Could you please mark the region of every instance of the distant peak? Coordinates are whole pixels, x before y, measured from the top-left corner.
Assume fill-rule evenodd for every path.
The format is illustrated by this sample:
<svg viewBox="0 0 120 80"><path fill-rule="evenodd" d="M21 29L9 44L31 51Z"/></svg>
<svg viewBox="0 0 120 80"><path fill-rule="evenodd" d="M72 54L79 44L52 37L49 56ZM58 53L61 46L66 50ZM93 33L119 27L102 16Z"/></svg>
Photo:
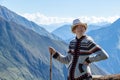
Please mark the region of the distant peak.
<svg viewBox="0 0 120 80"><path fill-rule="evenodd" d="M120 18L119 18L113 23L119 23L120 25Z"/></svg>
<svg viewBox="0 0 120 80"><path fill-rule="evenodd" d="M0 8L7 9L7 8L1 5L0 4Z"/></svg>
<svg viewBox="0 0 120 80"><path fill-rule="evenodd" d="M119 18L111 25L114 26L119 27L120 25L120 18Z"/></svg>

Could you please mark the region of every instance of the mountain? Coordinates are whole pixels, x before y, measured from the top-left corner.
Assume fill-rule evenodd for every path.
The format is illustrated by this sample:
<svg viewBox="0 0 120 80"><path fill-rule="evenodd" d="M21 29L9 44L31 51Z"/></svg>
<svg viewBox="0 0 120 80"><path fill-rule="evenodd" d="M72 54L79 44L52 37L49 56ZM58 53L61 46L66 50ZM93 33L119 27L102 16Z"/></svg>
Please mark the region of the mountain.
<svg viewBox="0 0 120 80"><path fill-rule="evenodd" d="M54 30L52 33L53 34L61 38L66 42L69 43L70 40L75 36L71 31L71 25L64 25ZM88 25L87 33L88 32L94 30L96 30L100 28L105 27L111 24L107 23L106 24L104 23L105 24L100 23L102 24L97 25L99 24L92 24ZM63 37L63 35L64 35L64 36Z"/></svg>
<svg viewBox="0 0 120 80"><path fill-rule="evenodd" d="M40 35L29 29L21 25L14 22L9 22L5 20L0 17L0 79L7 80L49 80L49 56L48 47L51 46L52 46L57 50L65 55L65 53L67 49L67 44L61 41L54 40L50 38ZM53 61L53 80L65 80L65 79L67 75L67 70L65 66L58 62L54 60ZM100 68L93 64L91 66L94 75L95 74L105 75L106 73L100 69Z"/></svg>
<svg viewBox="0 0 120 80"><path fill-rule="evenodd" d="M54 40L48 37L47 37L40 35L29 29L28 29L21 25L13 22L9 22L5 20L0 17L0 77L1 79L12 80L49 80L49 57L48 46L52 46L56 48L59 51L63 53L64 53L67 48L67 45L63 42ZM65 70L65 69L62 64L61 66L60 63L53 61L53 80L64 80L65 76L63 74L63 70Z"/></svg>
<svg viewBox="0 0 120 80"><path fill-rule="evenodd" d="M71 31L71 25L64 25L54 30L52 33L53 34L63 39L64 41L74 36L72 32Z"/></svg>
<svg viewBox="0 0 120 80"><path fill-rule="evenodd" d="M101 68L105 71L109 73L113 73L112 74L116 73L120 73L119 66L120 68L120 57L119 59L120 53L119 55L120 51L120 19L119 19L114 22L115 23L104 25L100 25L101 28L94 28L96 27L100 27L98 26L89 25L88 28L87 34L91 36L95 41L96 42L107 51L107 52L110 56L111 57L107 60L100 62L97 63L97 66L101 66L99 67ZM72 40L74 35L72 33L71 35L70 25L66 25L64 26L63 26L57 29L52 33L56 35L57 35L67 42L68 43ZM91 29L92 28L94 29Z"/></svg>
<svg viewBox="0 0 120 80"><path fill-rule="evenodd" d="M30 21L23 17L11 11L5 7L1 6L0 7L0 16L4 19L8 21L14 22L18 24L23 25L23 26L36 32L41 35L48 37L52 39L58 40L62 40L60 38L52 34L51 34L43 28L35 23L31 21Z"/></svg>
<svg viewBox="0 0 120 80"><path fill-rule="evenodd" d="M65 55L66 55L67 46L69 46L66 43L60 40L57 40L50 37L51 34L47 32L47 35L43 35L45 30L40 27L41 29L41 31L39 33L32 29L31 29L29 25L23 25L23 23L25 23L23 20L23 16L21 20L20 21L19 18L20 16L16 17L18 16L13 15L14 16L14 20L16 20L16 22L12 20L8 20L10 19L12 15L9 14L12 14L11 11L2 9L4 8L6 9L5 7L1 7L0 5L0 79L3 80L49 80L49 56L48 47L51 46L52 46L57 50ZM58 62L54 60L53 61L53 80L65 80L67 75L67 71L66 66L65 66ZM91 64L92 73L95 74L105 75L106 73L99 67L93 64ZM6 11L7 11L9 12L7 13ZM29 20L28 23L30 23ZM24 22L22 23L19 22ZM2 12L2 16L1 14ZM4 18L3 16L4 14ZM26 21L26 19L24 20ZM34 26L33 27L34 29Z"/></svg>
<svg viewBox="0 0 120 80"><path fill-rule="evenodd" d="M53 31L59 27L66 24L70 24L65 22L63 23L55 23L46 25L40 24L40 26L41 26L47 30L48 32L52 32Z"/></svg>
<svg viewBox="0 0 120 80"><path fill-rule="evenodd" d="M108 23L103 23L105 22L97 24L92 24L88 25L87 33L88 32L94 30L95 30L106 27L112 24Z"/></svg>
<svg viewBox="0 0 120 80"><path fill-rule="evenodd" d="M103 69L110 73L120 73L120 68L119 70L120 64L120 56L119 58L120 54L119 54L120 52L120 18L113 23L107 27L96 30L95 30L88 32L88 35L92 36L94 38L95 42L96 42L102 47L106 50L109 55L110 56L108 60L101 62L96 65L98 65Z"/></svg>

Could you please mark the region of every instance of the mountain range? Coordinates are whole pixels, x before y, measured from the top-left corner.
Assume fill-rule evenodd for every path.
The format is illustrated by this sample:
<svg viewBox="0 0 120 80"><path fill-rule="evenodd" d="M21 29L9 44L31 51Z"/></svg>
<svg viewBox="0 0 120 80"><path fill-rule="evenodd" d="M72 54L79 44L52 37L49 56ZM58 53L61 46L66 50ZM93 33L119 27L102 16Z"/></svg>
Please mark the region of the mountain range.
<svg viewBox="0 0 120 80"><path fill-rule="evenodd" d="M67 48L65 43L63 42L57 41L44 36L38 34L33 31L28 29L21 25L17 24L13 22L8 22L5 20L1 18L0 19L0 58L0 77L4 78L2 79L13 80L48 80L49 78L49 73L46 73L46 71L49 71L49 56L48 47L51 46L55 47L58 50L63 53L65 50ZM60 63L53 62L54 65L53 66L54 70L53 68L54 74L53 72L54 78L53 76L54 80L58 79L59 80L60 80L64 79L63 70L63 65L58 64Z"/></svg>
<svg viewBox="0 0 120 80"><path fill-rule="evenodd" d="M63 25L53 31L51 33L59 37L66 42L67 42L68 44L71 39L72 38L75 36L71 31L71 25ZM101 22L101 25L99 24L100 25L96 24L89 24L88 27L87 32L94 30L101 29L99 28L105 27L111 24L109 23L104 23L102 24ZM64 35L63 36L63 34L64 34Z"/></svg>
<svg viewBox="0 0 120 80"><path fill-rule="evenodd" d="M100 27L99 28L95 28L95 27L95 24L94 26L92 25L88 25L88 28L86 34L92 37L95 41L97 43L106 50L109 55L110 56L108 60L103 61L96 63L98 67L99 65L101 69L102 68L105 71L111 74L120 73L120 68L119 70L120 64L120 56L119 58L120 54L119 55L120 51L120 18L118 19L114 22L111 24L104 25L98 26L96 26L96 27ZM55 30L53 33L54 34L60 37L64 40L65 40L66 44L67 43L71 42L69 41L73 39L75 35L74 36L71 32L70 25L66 25L64 26L63 26ZM92 27L93 29L90 28Z"/></svg>
<svg viewBox="0 0 120 80"><path fill-rule="evenodd" d="M45 29L30 21L29 21L23 17L22 17L18 15L6 8L2 6L0 6L0 79L3 80L49 80L49 57L48 47L51 46L55 48L58 51L64 55L68 54L66 52L68 48L68 44L67 44L60 39L54 36L45 30ZM53 80L65 80L67 76L67 69L65 65L63 65L55 60L53 60L53 73L52 71L53 76ZM105 75L107 73L101 69L101 68L94 64L91 64L92 73L95 74ZM36 30L37 28L37 32ZM51 37L52 36L54 37Z"/></svg>
<svg viewBox="0 0 120 80"><path fill-rule="evenodd" d="M60 40L60 38L52 34L51 34L46 30L42 27L31 21L30 21L23 17L10 10L5 7L0 5L0 16L4 19L8 21L14 22L21 25L25 26L27 28L32 30L41 35L46 36L53 39Z"/></svg>
<svg viewBox="0 0 120 80"><path fill-rule="evenodd" d="M71 38L72 37L74 37L74 35L71 31L71 25L64 25L54 30L52 33L53 34L59 37L63 40L65 41Z"/></svg>

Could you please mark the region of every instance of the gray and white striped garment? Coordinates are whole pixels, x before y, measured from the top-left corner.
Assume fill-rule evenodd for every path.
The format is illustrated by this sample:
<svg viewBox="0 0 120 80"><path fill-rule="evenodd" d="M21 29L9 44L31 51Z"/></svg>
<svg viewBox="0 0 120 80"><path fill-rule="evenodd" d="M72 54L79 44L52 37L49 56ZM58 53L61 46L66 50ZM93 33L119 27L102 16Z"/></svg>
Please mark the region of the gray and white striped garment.
<svg viewBox="0 0 120 80"><path fill-rule="evenodd" d="M75 55L79 56L76 63L75 70L73 71L74 73L74 77L76 78L81 76L87 73L91 74L92 76L91 71L89 65L87 65L83 64L85 60L86 61L90 63L95 62L106 59L108 58L108 54L98 45L93 41L91 37L84 35L86 36L82 36L81 41L79 43L81 45L76 45L77 44L79 40L79 39L76 38L71 41L69 45L69 49L68 54L69 55L65 56L58 52L55 52L57 53L53 55L53 59L54 58L62 63L67 64L69 64L68 71L68 73L69 71L68 76L70 76L70 70L73 63L73 59L74 55ZM82 64L82 70L83 70L81 73L80 64ZM76 47L76 46L78 47L77 52L75 51ZM96 55L93 55L94 54Z"/></svg>

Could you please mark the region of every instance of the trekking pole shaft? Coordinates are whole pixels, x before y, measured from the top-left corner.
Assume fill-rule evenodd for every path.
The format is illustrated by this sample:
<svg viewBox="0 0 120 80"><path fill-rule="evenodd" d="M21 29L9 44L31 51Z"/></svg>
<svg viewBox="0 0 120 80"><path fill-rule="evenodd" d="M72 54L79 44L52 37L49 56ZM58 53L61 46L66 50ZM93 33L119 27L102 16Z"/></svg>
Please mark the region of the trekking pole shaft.
<svg viewBox="0 0 120 80"><path fill-rule="evenodd" d="M52 80L52 54L50 52L50 80Z"/></svg>

